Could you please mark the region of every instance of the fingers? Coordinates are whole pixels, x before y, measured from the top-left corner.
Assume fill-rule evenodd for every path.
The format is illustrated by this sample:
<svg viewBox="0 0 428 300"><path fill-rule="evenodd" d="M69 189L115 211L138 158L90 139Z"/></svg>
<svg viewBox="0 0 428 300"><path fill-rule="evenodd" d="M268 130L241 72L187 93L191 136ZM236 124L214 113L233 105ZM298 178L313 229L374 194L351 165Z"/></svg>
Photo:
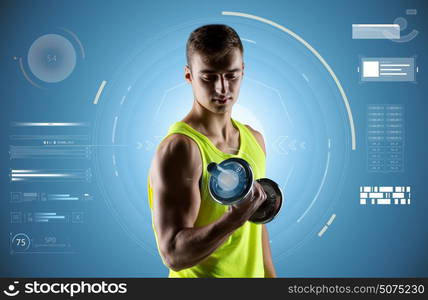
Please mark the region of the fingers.
<svg viewBox="0 0 428 300"><path fill-rule="evenodd" d="M253 186L250 193L243 200L243 201L238 204L233 204L229 206L228 210L229 212L233 211L233 213L242 214L248 214L250 217L254 212L254 211L258 209L267 198L267 194L264 190L262 185L256 181L254 181Z"/></svg>
<svg viewBox="0 0 428 300"><path fill-rule="evenodd" d="M255 184L256 190L257 191L255 197L259 198L263 198L261 199L266 200L266 196L267 197L265 192L263 188L260 183L259 183L256 181L257 184Z"/></svg>
<svg viewBox="0 0 428 300"><path fill-rule="evenodd" d="M263 200L266 200L267 198L267 194L263 187L260 185L260 188L263 195Z"/></svg>

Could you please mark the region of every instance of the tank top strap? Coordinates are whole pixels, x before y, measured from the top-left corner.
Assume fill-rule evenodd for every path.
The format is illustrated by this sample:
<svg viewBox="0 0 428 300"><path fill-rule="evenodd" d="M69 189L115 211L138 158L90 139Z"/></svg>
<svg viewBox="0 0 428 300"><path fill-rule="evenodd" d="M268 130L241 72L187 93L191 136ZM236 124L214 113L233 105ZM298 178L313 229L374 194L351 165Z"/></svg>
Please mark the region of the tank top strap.
<svg viewBox="0 0 428 300"><path fill-rule="evenodd" d="M203 150L209 147L209 141L206 140L206 137L199 132L195 130L190 126L184 122L180 121L178 121L170 126L167 134L165 138L173 134L181 134L186 136L193 140L197 145L200 151L203 165L204 167L207 163L207 159L206 154Z"/></svg>
<svg viewBox="0 0 428 300"><path fill-rule="evenodd" d="M243 144L242 146L247 149L248 146L257 148L258 152L259 155L261 151L262 156L265 156L264 152L260 144L251 131L247 126L237 121L232 119L235 125L239 128L241 135L241 140Z"/></svg>

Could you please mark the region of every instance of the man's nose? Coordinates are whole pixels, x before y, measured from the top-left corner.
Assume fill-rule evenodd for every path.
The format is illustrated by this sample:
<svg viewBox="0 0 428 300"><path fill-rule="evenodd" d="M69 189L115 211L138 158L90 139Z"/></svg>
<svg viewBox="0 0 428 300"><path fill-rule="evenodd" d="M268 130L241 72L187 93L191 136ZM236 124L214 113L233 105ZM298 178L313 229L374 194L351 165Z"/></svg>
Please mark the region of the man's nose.
<svg viewBox="0 0 428 300"><path fill-rule="evenodd" d="M227 92L228 88L228 81L223 77L225 76L220 75L218 79L216 80L216 84L215 89L216 87L216 92L220 94L225 94Z"/></svg>

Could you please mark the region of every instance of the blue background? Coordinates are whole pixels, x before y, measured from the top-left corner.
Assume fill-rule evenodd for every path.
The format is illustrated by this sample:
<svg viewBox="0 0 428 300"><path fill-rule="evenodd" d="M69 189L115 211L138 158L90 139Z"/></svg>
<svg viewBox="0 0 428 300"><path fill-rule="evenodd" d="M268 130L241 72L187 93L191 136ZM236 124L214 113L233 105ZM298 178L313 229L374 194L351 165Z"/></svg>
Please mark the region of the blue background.
<svg viewBox="0 0 428 300"><path fill-rule="evenodd" d="M156 252L150 221L145 185L148 168L156 145L170 124L181 119L192 103L191 88L183 84L184 46L189 33L198 26L209 23L226 23L235 28L241 37L255 42L244 42L246 71L239 102L242 106L240 116L256 127L261 124L268 149L267 175L285 187L286 204L282 213L269 226L274 263L279 277L389 277L428 276L428 227L425 174L428 169L426 154L427 107L427 37L426 4L422 1L222 1L201 3L201 1L31 1L2 1L0 30L2 38L0 80L2 106L1 207L0 276L107 276L164 277L168 273ZM18 186L9 182L8 169L19 166L8 157L11 121L91 121L94 145L110 145L114 116L118 116L116 143L125 147L95 147L92 163L94 181L83 187L95 195L95 200L85 207L85 224L54 229L72 238L75 254L10 254L9 233L17 231L16 224L10 224L10 192L18 190L45 191L58 186L31 184ZM366 166L366 105L379 104L405 104L406 135L404 173L368 173ZM73 73L66 80L53 84L44 83L33 77L44 89L38 89L25 80L14 56L25 58L33 41L41 35L58 32L59 27L68 28L78 36L85 49L86 59L79 57ZM417 83L398 82L360 83L356 70L360 57L414 57L418 66ZM238 11L267 18L292 30L313 46L329 64L339 79L350 102L356 130L356 150L352 150L348 117L337 87L326 70L308 49L285 33L258 21L221 15L221 11ZM409 43L396 43L386 40L351 40L351 23L391 23L398 16L406 17L410 29L418 29L421 33ZM408 206L363 206L359 204L359 186L412 186L412 204ZM306 142L306 149L278 153L275 141L283 136ZM92 102L102 80L108 81L97 106ZM317 234L334 212L336 219L321 238ZM52 229L33 226L19 228L35 234ZM318 198L301 223L297 221L314 198ZM112 155L116 156L118 176L113 176ZM407 8L417 8L418 15L405 16ZM64 166L52 159L45 165L52 168ZM327 175L322 185L327 155L330 159ZM83 188L78 184L62 187L69 191ZM291 121L279 103L279 97L286 105ZM303 72L310 78L309 82L299 75ZM141 141L148 149L135 147ZM329 138L332 143L331 149L326 146ZM127 102L119 104L125 94ZM20 168L31 167L21 163Z"/></svg>

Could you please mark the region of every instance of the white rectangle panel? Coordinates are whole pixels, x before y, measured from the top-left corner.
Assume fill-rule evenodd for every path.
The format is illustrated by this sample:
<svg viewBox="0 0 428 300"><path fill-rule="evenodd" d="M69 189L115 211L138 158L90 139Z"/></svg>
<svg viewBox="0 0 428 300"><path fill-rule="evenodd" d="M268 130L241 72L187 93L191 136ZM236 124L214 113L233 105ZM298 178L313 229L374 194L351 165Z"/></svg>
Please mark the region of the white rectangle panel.
<svg viewBox="0 0 428 300"><path fill-rule="evenodd" d="M377 202L377 204L384 205L391 204L391 199L378 199Z"/></svg>
<svg viewBox="0 0 428 300"><path fill-rule="evenodd" d="M363 61L363 77L379 77L379 61Z"/></svg>
<svg viewBox="0 0 428 300"><path fill-rule="evenodd" d="M352 39L400 39L400 24L352 24Z"/></svg>
<svg viewBox="0 0 428 300"><path fill-rule="evenodd" d="M380 188L379 186L379 191L382 192L393 192L393 187L391 187L381 186Z"/></svg>

